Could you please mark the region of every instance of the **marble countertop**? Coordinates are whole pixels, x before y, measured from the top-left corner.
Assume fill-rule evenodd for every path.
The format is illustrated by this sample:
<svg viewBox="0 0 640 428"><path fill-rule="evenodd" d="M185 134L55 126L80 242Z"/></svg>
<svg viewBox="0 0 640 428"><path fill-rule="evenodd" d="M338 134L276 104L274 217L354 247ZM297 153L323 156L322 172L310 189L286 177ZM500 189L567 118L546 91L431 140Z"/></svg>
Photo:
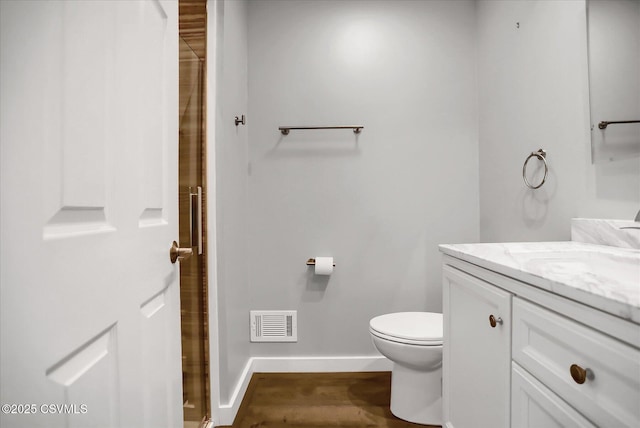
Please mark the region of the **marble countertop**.
<svg viewBox="0 0 640 428"><path fill-rule="evenodd" d="M490 243L441 245L439 250L446 254L529 284L631 321L640 324L640 249L624 248L581 242L564 242Z"/></svg>

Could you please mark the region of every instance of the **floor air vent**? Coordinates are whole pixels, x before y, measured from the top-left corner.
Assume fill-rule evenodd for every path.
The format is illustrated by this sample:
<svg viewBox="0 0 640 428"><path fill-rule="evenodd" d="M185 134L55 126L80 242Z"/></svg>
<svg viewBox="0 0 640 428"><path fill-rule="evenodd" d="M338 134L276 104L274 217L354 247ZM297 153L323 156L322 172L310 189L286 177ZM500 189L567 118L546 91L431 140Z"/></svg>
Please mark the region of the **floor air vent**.
<svg viewBox="0 0 640 428"><path fill-rule="evenodd" d="M251 335L251 342L297 342L297 311L250 311Z"/></svg>

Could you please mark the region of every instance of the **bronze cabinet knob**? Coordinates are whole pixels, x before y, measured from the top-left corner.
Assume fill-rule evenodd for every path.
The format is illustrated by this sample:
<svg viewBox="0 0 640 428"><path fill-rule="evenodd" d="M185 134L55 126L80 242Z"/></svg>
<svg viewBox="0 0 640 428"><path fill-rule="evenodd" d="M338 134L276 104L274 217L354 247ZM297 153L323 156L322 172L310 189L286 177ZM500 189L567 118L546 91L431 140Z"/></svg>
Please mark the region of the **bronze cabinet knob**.
<svg viewBox="0 0 640 428"><path fill-rule="evenodd" d="M570 372L571 376L576 383L581 384L585 383L585 382L587 378L587 370L589 369L585 369L576 364L572 364L570 367Z"/></svg>
<svg viewBox="0 0 640 428"><path fill-rule="evenodd" d="M489 321L492 328L495 328L498 324L502 325L503 323L503 321L501 317L496 318L492 313L489 317Z"/></svg>

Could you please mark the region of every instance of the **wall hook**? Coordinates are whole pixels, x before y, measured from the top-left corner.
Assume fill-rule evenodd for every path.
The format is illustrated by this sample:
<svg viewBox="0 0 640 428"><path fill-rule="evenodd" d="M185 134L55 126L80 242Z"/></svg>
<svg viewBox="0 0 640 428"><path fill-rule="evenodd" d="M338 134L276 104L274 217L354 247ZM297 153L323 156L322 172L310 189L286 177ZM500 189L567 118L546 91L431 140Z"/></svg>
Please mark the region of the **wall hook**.
<svg viewBox="0 0 640 428"><path fill-rule="evenodd" d="M235 126L238 126L240 124L245 125L246 123L245 119L245 115L243 114L240 119L238 116L235 116Z"/></svg>

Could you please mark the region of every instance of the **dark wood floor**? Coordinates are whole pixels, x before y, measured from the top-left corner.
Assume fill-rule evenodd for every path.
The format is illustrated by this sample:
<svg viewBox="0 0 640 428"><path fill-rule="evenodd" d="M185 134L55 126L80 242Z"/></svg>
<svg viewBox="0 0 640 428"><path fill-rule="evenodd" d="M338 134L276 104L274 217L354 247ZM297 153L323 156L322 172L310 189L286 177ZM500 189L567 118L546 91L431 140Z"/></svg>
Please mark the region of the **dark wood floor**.
<svg viewBox="0 0 640 428"><path fill-rule="evenodd" d="M389 410L391 376L390 372L364 372L360 373L255 373L252 378L232 428L265 428L280 427L285 428L356 427L360 428L371 427L403 428L408 427L428 427L407 422L394 417Z"/></svg>

